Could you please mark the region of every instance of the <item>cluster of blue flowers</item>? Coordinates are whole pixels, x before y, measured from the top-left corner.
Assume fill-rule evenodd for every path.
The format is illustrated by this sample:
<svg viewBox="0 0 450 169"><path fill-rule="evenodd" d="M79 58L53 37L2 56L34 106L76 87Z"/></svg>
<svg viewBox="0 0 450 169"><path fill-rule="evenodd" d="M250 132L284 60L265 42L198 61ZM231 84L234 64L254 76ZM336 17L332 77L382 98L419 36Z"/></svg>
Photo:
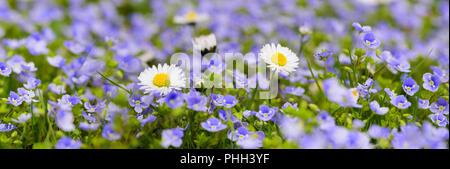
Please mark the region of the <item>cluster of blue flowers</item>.
<svg viewBox="0 0 450 169"><path fill-rule="evenodd" d="M448 149L449 79L449 1L416 1L348 0L344 2L331 0L320 1L312 0L234 0L220 1L200 0L195 3L188 1L135 1L117 0L105 1L69 0L63 1L42 0L38 1L0 1L0 141L0 148L50 148L65 149L94 148L299 148L313 149L336 148L362 149L419 148ZM245 59L245 69L255 68L264 63L268 64L268 72L252 72L247 70L229 69L228 60L218 57L231 52L256 55ZM199 52L202 60L197 72L180 65L167 65L177 53L184 53L190 60ZM208 87L207 81L217 75L224 75L219 84L228 88ZM262 99L261 91L271 90L276 75L276 93L271 99ZM206 54L219 54L208 59Z"/></svg>

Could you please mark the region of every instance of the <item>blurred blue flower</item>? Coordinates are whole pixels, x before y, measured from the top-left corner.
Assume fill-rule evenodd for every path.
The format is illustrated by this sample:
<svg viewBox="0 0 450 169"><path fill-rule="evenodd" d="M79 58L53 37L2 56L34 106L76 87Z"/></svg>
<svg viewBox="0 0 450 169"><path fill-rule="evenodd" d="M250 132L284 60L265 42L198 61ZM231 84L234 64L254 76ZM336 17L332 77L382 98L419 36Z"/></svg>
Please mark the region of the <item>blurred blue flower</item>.
<svg viewBox="0 0 450 169"><path fill-rule="evenodd" d="M68 137L61 137L58 141L56 145L55 146L56 149L77 149L81 148L82 142L78 140L74 140Z"/></svg>
<svg viewBox="0 0 450 169"><path fill-rule="evenodd" d="M167 148L172 145L172 146L176 147L180 147L182 143L182 137L184 136L183 129L177 127L177 128L163 130L161 135L162 137L161 146Z"/></svg>
<svg viewBox="0 0 450 169"><path fill-rule="evenodd" d="M256 114L255 116L259 118L260 120L264 121L268 121L272 119L275 116L275 112L276 113L274 109L270 108L269 107L265 105L261 105L259 108L259 110Z"/></svg>
<svg viewBox="0 0 450 169"><path fill-rule="evenodd" d="M59 68L63 66L65 64L66 60L66 59L59 55L57 55L53 57L47 57L47 60L51 66L57 67Z"/></svg>
<svg viewBox="0 0 450 169"><path fill-rule="evenodd" d="M193 91L189 92L191 93L185 94L184 99L185 99L187 104L187 108L197 111L199 111L206 112L208 108L207 107L207 103L209 99L208 97L204 96L203 97L200 93Z"/></svg>
<svg viewBox="0 0 450 169"><path fill-rule="evenodd" d="M430 114L429 117L434 123L441 127L444 127L449 123L446 116L442 114Z"/></svg>
<svg viewBox="0 0 450 169"><path fill-rule="evenodd" d="M0 132L8 132L13 130L17 128L15 125L11 124L5 124L1 123L1 120L0 122Z"/></svg>
<svg viewBox="0 0 450 169"><path fill-rule="evenodd" d="M369 135L373 138L388 139L390 135L390 129L386 127L381 127L375 124L372 124L369 129L368 132Z"/></svg>
<svg viewBox="0 0 450 169"><path fill-rule="evenodd" d="M4 76L9 77L9 75L10 75L12 71L10 67L6 64L4 62L0 62L0 74Z"/></svg>
<svg viewBox="0 0 450 169"><path fill-rule="evenodd" d="M440 77L440 81L443 83L445 83L449 81L449 73L447 68L447 72L445 69L441 69L435 66L434 66L429 67L433 70L433 74L436 75Z"/></svg>
<svg viewBox="0 0 450 169"><path fill-rule="evenodd" d="M380 46L380 43L371 32L366 33L363 37L362 40L367 47L374 49Z"/></svg>
<svg viewBox="0 0 450 169"><path fill-rule="evenodd" d="M71 52L75 54L81 54L85 49L86 48L82 45L76 42L67 40L65 41L64 42L64 46Z"/></svg>
<svg viewBox="0 0 450 169"><path fill-rule="evenodd" d="M228 121L229 117L230 119L233 123L235 123L239 122L239 119L236 118L231 112L231 110L226 110L220 109L218 110L219 118L220 118L224 121Z"/></svg>
<svg viewBox="0 0 450 169"><path fill-rule="evenodd" d="M428 109L430 107L429 104L429 100L424 100L419 98L418 107L422 109Z"/></svg>
<svg viewBox="0 0 450 169"><path fill-rule="evenodd" d="M230 95L227 95L223 97L223 99L222 103L224 106L224 107L228 108L228 109L233 107L237 104L238 100L235 97Z"/></svg>
<svg viewBox="0 0 450 169"><path fill-rule="evenodd" d="M373 101L369 103L370 107L371 110L375 112L375 113L379 115L383 115L387 113L388 112L388 108L386 107L380 107L379 103L377 101Z"/></svg>
<svg viewBox="0 0 450 169"><path fill-rule="evenodd" d="M57 126L64 131L68 132L71 131L75 130L75 125L73 124L74 118L72 113L67 111L62 110L58 110L56 114L55 121Z"/></svg>
<svg viewBox="0 0 450 169"><path fill-rule="evenodd" d="M430 106L430 111L436 114L449 114L449 104L447 100L442 97L440 97L437 102L433 102Z"/></svg>
<svg viewBox="0 0 450 169"><path fill-rule="evenodd" d="M417 85L416 81L413 81L415 80L411 78L413 77L409 77L403 80L403 86L402 84L403 89L408 95L413 96L419 89L419 85Z"/></svg>
<svg viewBox="0 0 450 169"><path fill-rule="evenodd" d="M118 132L114 130L114 124L110 123L105 125L104 126L102 133L102 137L107 139L110 140L117 140L121 138L121 134Z"/></svg>
<svg viewBox="0 0 450 169"><path fill-rule="evenodd" d="M164 99L166 104L168 105L168 107L172 108L172 109L180 107L185 105L184 99L183 98L182 93L178 92L173 90L174 91L172 91L166 95Z"/></svg>
<svg viewBox="0 0 450 169"><path fill-rule="evenodd" d="M426 141L424 137L422 136L422 132L416 125L410 124L405 125L407 126L401 126L401 131L399 132L394 133L391 142L391 146L396 149L416 149L423 148L425 145Z"/></svg>
<svg viewBox="0 0 450 169"><path fill-rule="evenodd" d="M141 113L145 108L149 107L149 104L143 99L145 99L144 97L146 96L140 97L142 96L134 94L130 97L129 102L130 106L133 107L134 107L134 109L137 113Z"/></svg>
<svg viewBox="0 0 450 169"><path fill-rule="evenodd" d="M19 115L17 119L12 119L13 122L20 123L24 123L32 117L32 114L30 113L21 113L23 114Z"/></svg>
<svg viewBox="0 0 450 169"><path fill-rule="evenodd" d="M291 94L297 96L302 96L304 94L305 90L302 88L300 87L288 86L285 88L285 92L289 94Z"/></svg>
<svg viewBox="0 0 450 169"><path fill-rule="evenodd" d="M409 102L408 101L405 96L401 95L397 96L396 96L391 99L391 104L400 109L405 109L409 107L410 105L411 107L411 103Z"/></svg>
<svg viewBox="0 0 450 169"><path fill-rule="evenodd" d="M32 98L36 97L35 96L35 92L30 90L27 90L23 88L18 88L18 94L21 95L21 96L23 100L24 101L28 103L34 102L38 102L38 100Z"/></svg>
<svg viewBox="0 0 450 169"><path fill-rule="evenodd" d="M354 22L353 24L352 22L352 26L357 30L355 31L364 32L369 32L371 31L371 27L369 26L363 26L359 23L358 22Z"/></svg>
<svg viewBox="0 0 450 169"><path fill-rule="evenodd" d="M18 106L22 104L23 100L23 98L16 93L12 91L10 91L10 96L8 98L8 103L14 105L14 106Z"/></svg>
<svg viewBox="0 0 450 169"><path fill-rule="evenodd" d="M212 132L216 132L224 129L228 127L224 124L222 124L222 121L214 117L208 118L206 122L201 122L201 126L208 131Z"/></svg>
<svg viewBox="0 0 450 169"><path fill-rule="evenodd" d="M41 82L41 80L39 79L34 78L30 78L28 79L26 84L24 84L24 87L30 90L35 89Z"/></svg>
<svg viewBox="0 0 450 169"><path fill-rule="evenodd" d="M327 50L327 49L323 49L321 50L315 54L314 55L316 59L324 61L323 60L329 59L327 58L332 55L333 55L333 52Z"/></svg>
<svg viewBox="0 0 450 169"><path fill-rule="evenodd" d="M423 88L432 92L436 92L438 89L441 82L440 77L436 75L430 73L426 73L423 75L423 79L424 83L423 84Z"/></svg>

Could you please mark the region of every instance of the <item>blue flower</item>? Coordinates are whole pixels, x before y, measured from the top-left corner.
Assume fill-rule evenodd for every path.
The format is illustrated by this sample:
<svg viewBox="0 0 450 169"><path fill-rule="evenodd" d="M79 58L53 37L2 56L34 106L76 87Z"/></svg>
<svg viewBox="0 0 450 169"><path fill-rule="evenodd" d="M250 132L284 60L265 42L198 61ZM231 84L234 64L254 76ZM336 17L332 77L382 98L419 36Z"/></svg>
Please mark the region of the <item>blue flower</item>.
<svg viewBox="0 0 450 169"><path fill-rule="evenodd" d="M438 89L441 82L440 77L436 75L430 73L426 73L423 75L423 79L424 83L423 84L423 88L432 92L436 92Z"/></svg>
<svg viewBox="0 0 450 169"><path fill-rule="evenodd" d="M184 97L187 103L187 108L197 111L199 111L206 112L208 108L207 107L208 99L209 101L208 97L207 97L200 95L200 93L193 91L188 94L184 95L186 96Z"/></svg>
<svg viewBox="0 0 450 169"><path fill-rule="evenodd" d="M62 94L66 93L64 85L55 85L54 83L50 83L48 86L48 90L49 90L54 93L59 95Z"/></svg>
<svg viewBox="0 0 450 169"><path fill-rule="evenodd" d="M228 121L229 117L230 119L233 123L235 123L239 122L239 119L236 118L231 112L231 110L227 110L227 111L220 109L218 110L219 118L220 118L224 121Z"/></svg>
<svg viewBox="0 0 450 169"><path fill-rule="evenodd" d="M56 145L55 146L56 149L78 149L80 148L82 144L81 141L77 140L74 140L68 137L61 137L58 141Z"/></svg>
<svg viewBox="0 0 450 169"><path fill-rule="evenodd" d="M147 110L143 112L145 112L145 113L139 114L137 117L138 121L140 122L141 126L143 126L148 123L153 123L151 122L155 121L156 118L157 117L151 114L146 115L148 116L145 118L144 119L144 114L148 114L147 113L149 110Z"/></svg>
<svg viewBox="0 0 450 169"><path fill-rule="evenodd" d="M79 127L81 129L87 131L93 131L97 129L100 125L100 123L94 123L84 122L80 122Z"/></svg>
<svg viewBox="0 0 450 169"><path fill-rule="evenodd" d="M397 96L396 96L391 99L391 104L395 106L400 109L404 109L408 108L411 104L410 101L409 103L405 96L401 95Z"/></svg>
<svg viewBox="0 0 450 169"><path fill-rule="evenodd" d="M429 100L423 100L419 98L418 107L422 109L428 109L430 107L429 104Z"/></svg>
<svg viewBox="0 0 450 169"><path fill-rule="evenodd" d="M212 101L214 105L219 106L223 106L223 96L219 94L216 95L216 94L211 93L210 96Z"/></svg>
<svg viewBox="0 0 450 169"><path fill-rule="evenodd" d="M329 59L327 58L332 55L333 55L333 52L329 51L325 49L323 49L321 50L314 55L316 58L316 59L324 61L323 60Z"/></svg>
<svg viewBox="0 0 450 169"><path fill-rule="evenodd" d="M359 23L358 22L354 22L353 24L352 22L352 25L357 31L362 32L369 32L371 31L371 27L369 26L363 26Z"/></svg>
<svg viewBox="0 0 450 169"><path fill-rule="evenodd" d="M122 57L123 56L118 56L114 59L119 63L118 67L126 72L134 73L139 72L141 72L143 68L142 64L140 59L136 58L131 55L129 55Z"/></svg>
<svg viewBox="0 0 450 169"><path fill-rule="evenodd" d="M100 113L101 109L103 108L103 104L98 101L97 104L92 105L88 102L85 102L84 104L84 108L85 106L86 111L91 113L96 112Z"/></svg>
<svg viewBox="0 0 450 169"><path fill-rule="evenodd" d="M39 79L34 78L30 78L28 79L26 84L24 84L24 87L30 90L35 89L41 82L41 80Z"/></svg>
<svg viewBox="0 0 450 169"><path fill-rule="evenodd" d="M371 125L368 131L368 134L373 138L388 139L390 135L390 131L389 128L385 127L381 127L375 124Z"/></svg>
<svg viewBox="0 0 450 169"><path fill-rule="evenodd" d="M327 79L323 81L323 88L326 95L329 100L334 102L338 104L343 107L353 107L360 108L363 106L358 104L359 94L358 90L353 88L349 89L339 84L339 81L335 78L330 78L332 79Z"/></svg>
<svg viewBox="0 0 450 169"><path fill-rule="evenodd" d="M299 118L297 117L292 117L285 115L281 117L280 124L280 128L283 135L287 140L296 141L298 141L301 137L304 132L303 129L303 123L301 123Z"/></svg>
<svg viewBox="0 0 450 169"><path fill-rule="evenodd" d="M289 94L291 94L297 96L302 96L304 94L305 90L302 88L300 87L288 86L285 88L285 92Z"/></svg>
<svg viewBox="0 0 450 169"><path fill-rule="evenodd" d="M251 116L256 114L256 112L254 111L249 110L245 110L243 113L243 115L246 119L247 118Z"/></svg>
<svg viewBox="0 0 450 169"><path fill-rule="evenodd" d="M183 129L177 127L177 128L170 129L166 129L162 131L162 135L161 133L162 139L161 146L167 148L172 145L172 146L176 147L180 147L182 143L182 137L184 136Z"/></svg>
<svg viewBox="0 0 450 169"><path fill-rule="evenodd" d="M24 123L32 117L32 114L30 113L22 113L17 119L13 119L11 120L17 123Z"/></svg>
<svg viewBox="0 0 450 169"><path fill-rule="evenodd" d="M35 95L34 91L30 91L23 88L18 88L18 94L21 95L22 99L26 102L29 103L34 102L38 102L38 100L32 98L36 97L35 96Z"/></svg>
<svg viewBox="0 0 450 169"><path fill-rule="evenodd" d="M64 42L64 46L71 52L75 54L81 54L85 49L85 47L78 43L73 41L67 41L69 40L65 41Z"/></svg>
<svg viewBox="0 0 450 169"><path fill-rule="evenodd" d="M430 117L429 118L436 124L441 127L444 127L449 123L446 116L442 114L432 114L428 116Z"/></svg>
<svg viewBox="0 0 450 169"><path fill-rule="evenodd" d="M232 108L233 107L237 104L238 100L233 96L229 95L227 95L223 97L223 102L222 102L224 106L224 107L228 108Z"/></svg>
<svg viewBox="0 0 450 169"><path fill-rule="evenodd" d="M441 97L440 97L437 102L435 102L431 104L429 110L430 108L430 111L436 114L449 114L449 104L447 100Z"/></svg>
<svg viewBox="0 0 450 169"><path fill-rule="evenodd" d="M389 97L392 98L398 95L392 90L388 88L385 88L384 90Z"/></svg>
<svg viewBox="0 0 450 169"><path fill-rule="evenodd" d="M403 86L402 84L403 89L408 95L413 96L419 89L419 85L417 85L417 84L412 77L409 77L403 80Z"/></svg>
<svg viewBox="0 0 450 169"><path fill-rule="evenodd" d="M21 105L23 101L23 98L16 93L12 91L10 91L10 97L8 97L8 101L10 101L7 103L13 104L11 105L17 106Z"/></svg>
<svg viewBox="0 0 450 169"><path fill-rule="evenodd" d="M400 132L397 132L393 134L393 139L391 140L391 144L393 148L398 149L416 149L423 148L426 142L425 138L423 137L422 133L419 128L415 125L411 124L407 124L406 126L402 126Z"/></svg>
<svg viewBox="0 0 450 169"><path fill-rule="evenodd" d="M265 105L261 105L258 112L256 114L256 118L257 116L260 120L264 121L268 121L270 120L274 117L275 113L275 110Z"/></svg>
<svg viewBox="0 0 450 169"><path fill-rule="evenodd" d="M371 32L369 32L365 34L362 39L364 44L368 47L374 49L378 47L379 47L380 43Z"/></svg>
<svg viewBox="0 0 450 169"><path fill-rule="evenodd" d="M370 107L370 109L376 113L376 114L383 115L387 113L388 112L388 108L386 107L380 107L379 103L377 101L373 101L369 103Z"/></svg>
<svg viewBox="0 0 450 169"><path fill-rule="evenodd" d="M10 75L12 71L10 67L6 64L4 62L0 62L0 75L2 75L8 77L10 76L8 75Z"/></svg>
<svg viewBox="0 0 450 169"><path fill-rule="evenodd" d="M368 78L362 86L364 89L368 89L372 87L371 86L373 85L374 80L372 78Z"/></svg>
<svg viewBox="0 0 450 169"><path fill-rule="evenodd" d="M9 124L4 124L0 122L0 132L8 132L13 130L17 128L15 125Z"/></svg>
<svg viewBox="0 0 450 169"><path fill-rule="evenodd" d="M407 60L403 60L401 61L397 59L393 58L389 58L391 59L388 59L388 65L387 63L388 68L392 73L396 74L398 71L403 72L410 72L410 65L408 61Z"/></svg>
<svg viewBox="0 0 450 169"><path fill-rule="evenodd" d="M449 75L448 71L446 71L435 66L434 66L429 67L433 70L433 74L434 74L440 77L441 82L444 83L448 82L449 80Z"/></svg>
<svg viewBox="0 0 450 169"><path fill-rule="evenodd" d="M282 109L285 109L289 107L295 109L297 109L297 105L299 104L296 103L292 104L289 102L285 102L287 103L283 104Z"/></svg>
<svg viewBox="0 0 450 169"><path fill-rule="evenodd" d="M54 57L47 57L47 60L51 66L57 67L59 68L63 66L65 64L66 60L66 59L59 55L58 55Z"/></svg>
<svg viewBox="0 0 450 169"><path fill-rule="evenodd" d="M103 129L102 133L102 137L113 141L113 140L117 140L121 138L121 134L120 133L115 131L114 128L113 124L111 123L107 124L106 124Z"/></svg>
<svg viewBox="0 0 450 169"><path fill-rule="evenodd" d="M183 97L182 98L182 93L176 91L172 91L166 95L164 99L166 104L169 105L167 106L173 109L176 108L183 106L184 106L185 103Z"/></svg>
<svg viewBox="0 0 450 169"><path fill-rule="evenodd" d="M334 118L327 113L328 112L322 111L316 116L317 121L319 124L320 129L326 130L331 128L335 126L335 122Z"/></svg>
<svg viewBox="0 0 450 169"><path fill-rule="evenodd" d="M146 96L142 97L139 95L134 95L136 94L132 95L130 99L129 98L129 103L131 107L134 107L134 109L137 113L141 113L143 110L144 109L148 107L149 105L149 104L145 102L146 101L142 99Z"/></svg>
<svg viewBox="0 0 450 169"><path fill-rule="evenodd" d="M359 129L365 126L365 124L362 120L356 119L355 118L352 122L353 128L355 129Z"/></svg>
<svg viewBox="0 0 450 169"><path fill-rule="evenodd" d="M222 124L222 121L214 117L212 117L208 119L207 120L206 122L202 122L201 125L202 127L208 131L212 132L216 132L224 129L228 127L224 124Z"/></svg>
<svg viewBox="0 0 450 169"><path fill-rule="evenodd" d="M62 110L58 110L56 114L56 118L55 119L56 125L64 131L66 131L66 132L75 130L75 125L73 124L74 118L72 113L67 111Z"/></svg>

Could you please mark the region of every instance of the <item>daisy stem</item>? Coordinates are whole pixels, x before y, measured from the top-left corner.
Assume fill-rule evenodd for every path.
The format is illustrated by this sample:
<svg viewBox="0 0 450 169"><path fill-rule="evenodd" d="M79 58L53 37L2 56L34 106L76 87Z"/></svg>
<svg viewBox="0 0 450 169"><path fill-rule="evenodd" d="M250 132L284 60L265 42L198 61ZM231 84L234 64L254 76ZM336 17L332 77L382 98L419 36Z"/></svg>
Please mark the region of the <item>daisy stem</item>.
<svg viewBox="0 0 450 169"><path fill-rule="evenodd" d="M132 93L130 90L128 90L122 86L115 82L110 79L101 73L97 71L97 73L103 77L103 78L107 80L114 85L122 89L127 92L131 97Z"/></svg>

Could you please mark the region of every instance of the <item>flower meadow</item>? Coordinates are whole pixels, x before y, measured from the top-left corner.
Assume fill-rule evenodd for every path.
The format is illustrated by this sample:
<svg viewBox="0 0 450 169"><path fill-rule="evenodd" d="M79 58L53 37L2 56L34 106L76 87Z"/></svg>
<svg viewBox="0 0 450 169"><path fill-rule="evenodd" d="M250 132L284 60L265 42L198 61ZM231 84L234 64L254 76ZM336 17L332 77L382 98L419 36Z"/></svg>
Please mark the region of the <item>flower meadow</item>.
<svg viewBox="0 0 450 169"><path fill-rule="evenodd" d="M449 79L449 0L443 0L222 0L183 1L179 0L38 0L7 0L0 3L0 149L7 149L259 149L448 149Z"/></svg>

